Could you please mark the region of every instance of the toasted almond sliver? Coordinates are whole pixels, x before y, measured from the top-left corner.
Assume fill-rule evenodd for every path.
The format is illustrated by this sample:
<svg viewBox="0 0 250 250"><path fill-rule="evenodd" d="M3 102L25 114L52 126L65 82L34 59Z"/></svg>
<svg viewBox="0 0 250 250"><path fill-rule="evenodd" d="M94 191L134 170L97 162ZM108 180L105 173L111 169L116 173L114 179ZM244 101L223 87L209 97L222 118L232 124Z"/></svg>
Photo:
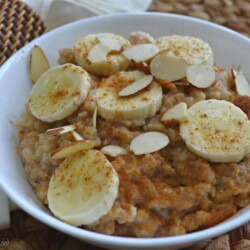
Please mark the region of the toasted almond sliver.
<svg viewBox="0 0 250 250"><path fill-rule="evenodd" d="M64 126L51 129L48 129L46 132L47 135L57 135L65 133L72 131L76 129L76 126L73 124L65 126Z"/></svg>
<svg viewBox="0 0 250 250"><path fill-rule="evenodd" d="M245 95L250 96L250 85L246 78L242 72L238 72L235 78L236 89L238 94L241 95Z"/></svg>
<svg viewBox="0 0 250 250"><path fill-rule="evenodd" d="M190 86L190 84L185 77L184 79L178 80L180 81L176 81L175 80L174 85L179 86Z"/></svg>
<svg viewBox="0 0 250 250"><path fill-rule="evenodd" d="M97 120L97 115L98 107L96 106L93 114L92 123L93 127L96 128Z"/></svg>
<svg viewBox="0 0 250 250"><path fill-rule="evenodd" d="M110 49L109 47L101 43L98 44L91 48L88 54L87 58L90 62L95 63L99 63L105 61L107 57L108 52L109 54Z"/></svg>
<svg viewBox="0 0 250 250"><path fill-rule="evenodd" d="M104 36L97 36L97 38L101 44L102 44L110 48L110 50L115 51L120 51L122 47L122 46L117 40Z"/></svg>
<svg viewBox="0 0 250 250"><path fill-rule="evenodd" d="M129 60L133 60L136 62L145 61L149 60L159 53L160 49L156 45L152 44L139 44L128 48L123 51L122 54L128 58Z"/></svg>
<svg viewBox="0 0 250 250"><path fill-rule="evenodd" d="M121 90L118 95L121 96L128 96L136 93L145 88L152 82L153 78L153 76L151 75L147 75L129 85Z"/></svg>
<svg viewBox="0 0 250 250"><path fill-rule="evenodd" d="M65 158L70 155L80 151L87 150L94 148L96 145L96 141L92 140L80 140L78 141L77 141L62 147L60 147L51 152L50 156L51 156L52 159L60 159Z"/></svg>
<svg viewBox="0 0 250 250"><path fill-rule="evenodd" d="M231 74L233 78L234 79L235 79L238 73L234 68L231 68Z"/></svg>
<svg viewBox="0 0 250 250"><path fill-rule="evenodd" d="M46 56L42 49L39 46L35 45L32 49L31 51L29 65L29 72L32 83L35 83L42 74L47 71L50 67Z"/></svg>
<svg viewBox="0 0 250 250"><path fill-rule="evenodd" d="M117 157L115 156L126 154L126 150L119 146L113 145L110 145L103 147L101 150L102 153L106 155L108 155L112 157Z"/></svg>
<svg viewBox="0 0 250 250"><path fill-rule="evenodd" d="M174 90L176 89L176 85L173 83L171 83L165 80L157 78L155 78L155 81L159 83L162 87L168 90Z"/></svg>
<svg viewBox="0 0 250 250"><path fill-rule="evenodd" d="M189 65L187 68L187 80L194 86L200 88L205 88L209 87L214 83L215 79L215 72L212 65Z"/></svg>
<svg viewBox="0 0 250 250"><path fill-rule="evenodd" d="M130 41L132 45L148 43L152 43L153 44L155 43L155 39L149 34L145 32L141 31L135 31L130 34L129 41Z"/></svg>
<svg viewBox="0 0 250 250"><path fill-rule="evenodd" d="M172 123L172 122L176 123L177 122L182 122L188 119L187 106L187 104L182 102L181 102L170 109L164 112L161 116L160 120L163 124L167 125Z"/></svg>
<svg viewBox="0 0 250 250"><path fill-rule="evenodd" d="M140 62L136 62L133 60L132 59L129 66L129 70L138 70L143 72L148 75L150 75L151 74L149 65L145 62L144 61Z"/></svg>
<svg viewBox="0 0 250 250"><path fill-rule="evenodd" d="M183 60L173 56L169 56L164 53L165 54L160 54L156 56L155 56L150 65L151 72L154 77L171 82L179 80L185 77L186 77L186 70L188 65L186 61Z"/></svg>
<svg viewBox="0 0 250 250"><path fill-rule="evenodd" d="M92 47L88 54L88 60L93 63L97 63L105 61L109 52L114 51L120 51L122 47L122 45L117 41L111 38L104 36L100 36L97 36L99 43Z"/></svg>
<svg viewBox="0 0 250 250"><path fill-rule="evenodd" d="M142 134L132 139L130 146L130 150L134 152L135 155L140 155L155 152L163 148L168 145L169 141L169 139L167 135L163 133L157 132L147 132Z"/></svg>
<svg viewBox="0 0 250 250"><path fill-rule="evenodd" d="M72 136L73 136L76 141L83 140L85 139L81 136L83 135L81 135L79 133L75 131L71 131Z"/></svg>

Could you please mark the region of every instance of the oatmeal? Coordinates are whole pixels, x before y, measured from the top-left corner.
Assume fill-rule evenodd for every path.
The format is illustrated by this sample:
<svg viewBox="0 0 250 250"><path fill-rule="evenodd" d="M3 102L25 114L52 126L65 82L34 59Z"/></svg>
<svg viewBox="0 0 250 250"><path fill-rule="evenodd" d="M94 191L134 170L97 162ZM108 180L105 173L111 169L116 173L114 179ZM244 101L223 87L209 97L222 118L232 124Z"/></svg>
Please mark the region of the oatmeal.
<svg viewBox="0 0 250 250"><path fill-rule="evenodd" d="M185 36L168 36L155 39L145 32L133 32L129 39L109 33L93 34L78 39L73 48L61 49L59 61L61 65L50 69L38 77L33 87L25 112L17 123L20 141L18 147L28 180L41 203L48 207L55 216L69 224L100 233L133 237L158 237L178 235L211 227L224 221L250 203L250 158L249 85L242 72L228 71L219 65L213 63L213 55L209 44L197 38Z"/></svg>

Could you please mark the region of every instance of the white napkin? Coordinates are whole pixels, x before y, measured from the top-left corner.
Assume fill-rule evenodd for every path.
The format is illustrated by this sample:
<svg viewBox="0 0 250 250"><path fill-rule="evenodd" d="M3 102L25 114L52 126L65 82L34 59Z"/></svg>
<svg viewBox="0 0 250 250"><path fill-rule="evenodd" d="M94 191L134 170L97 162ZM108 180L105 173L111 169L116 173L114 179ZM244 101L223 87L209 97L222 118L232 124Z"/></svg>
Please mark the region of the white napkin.
<svg viewBox="0 0 250 250"><path fill-rule="evenodd" d="M143 11L147 10L152 0L21 0L32 7L40 16L44 21L49 29L52 29L64 24L68 23L84 18L90 17L95 15L99 15L112 13L123 12ZM10 227L10 212L18 208L11 202L0 188L0 229L6 228Z"/></svg>
<svg viewBox="0 0 250 250"><path fill-rule="evenodd" d="M143 11L147 10L152 0L21 0L26 3L36 10L37 12L45 22L48 28L52 29L64 24L77 20L95 15L99 15L111 13L124 12Z"/></svg>

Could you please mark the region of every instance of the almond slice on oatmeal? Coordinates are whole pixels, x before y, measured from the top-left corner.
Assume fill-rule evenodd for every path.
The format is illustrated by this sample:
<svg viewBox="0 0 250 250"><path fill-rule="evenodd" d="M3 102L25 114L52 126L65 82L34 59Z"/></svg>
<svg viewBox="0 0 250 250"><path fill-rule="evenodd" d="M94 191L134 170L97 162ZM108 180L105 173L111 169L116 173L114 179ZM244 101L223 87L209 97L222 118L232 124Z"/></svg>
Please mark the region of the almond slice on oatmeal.
<svg viewBox="0 0 250 250"><path fill-rule="evenodd" d="M107 57L107 55L110 51L110 49L107 45L100 43L91 48L91 49L88 54L87 59L92 63L99 63L105 61Z"/></svg>
<svg viewBox="0 0 250 250"><path fill-rule="evenodd" d="M105 146L100 150L103 154L108 155L112 157L117 157L117 156L126 154L126 150L123 148L119 146L115 145L108 145L106 146Z"/></svg>
<svg viewBox="0 0 250 250"><path fill-rule="evenodd" d="M145 32L141 31L135 31L130 34L129 41L130 41L132 45L141 44L150 43L154 44L155 43L155 39L149 34Z"/></svg>
<svg viewBox="0 0 250 250"><path fill-rule="evenodd" d="M71 131L72 136L73 136L76 141L84 140L83 136L79 134L79 133L75 131Z"/></svg>
<svg viewBox="0 0 250 250"><path fill-rule="evenodd" d="M34 84L43 73L47 71L50 67L48 60L45 54L41 48L39 46L35 45L31 50L30 58L29 63L29 73L32 83Z"/></svg>
<svg viewBox="0 0 250 250"><path fill-rule="evenodd" d="M107 58L108 53L111 51L120 51L122 47L122 45L117 41L111 38L104 36L99 35L97 38L99 42L98 44L91 48L88 54L88 60L93 63L97 63L105 61Z"/></svg>
<svg viewBox="0 0 250 250"><path fill-rule="evenodd" d="M130 60L134 60L136 62L147 61L151 59L157 54L158 54L160 50L157 45L151 44L138 44L133 46L132 46L124 50L122 53L126 58Z"/></svg>
<svg viewBox="0 0 250 250"><path fill-rule="evenodd" d="M235 78L236 89L238 94L241 95L245 95L250 96L250 84L243 73L242 72L238 72Z"/></svg>
<svg viewBox="0 0 250 250"><path fill-rule="evenodd" d="M187 73L186 71L187 76L187 80L194 86L200 88L207 88L211 86L214 83L215 79L215 72L212 65L189 65L187 68Z"/></svg>
<svg viewBox="0 0 250 250"><path fill-rule="evenodd" d="M185 77L184 79L178 80L180 81L176 81L175 80L174 85L179 86L190 86L190 84Z"/></svg>
<svg viewBox="0 0 250 250"><path fill-rule="evenodd" d="M106 46L111 50L109 51L120 51L122 49L122 45L116 40L103 35L102 37L102 35L98 35L97 38L101 44L105 45Z"/></svg>
<svg viewBox="0 0 250 250"><path fill-rule="evenodd" d="M76 129L76 126L73 124L69 125L68 125L60 127L49 129L46 131L47 136L48 135L57 135L65 133L72 131Z"/></svg>
<svg viewBox="0 0 250 250"><path fill-rule="evenodd" d="M139 135L132 139L130 146L130 150L134 152L135 155L139 155L156 152L157 151L165 147L169 144L169 139L167 135L163 133L159 132L147 132Z"/></svg>
<svg viewBox="0 0 250 250"><path fill-rule="evenodd" d="M165 80L157 78L155 78L155 81L161 85L164 89L170 90L174 90L176 89L176 85L175 84Z"/></svg>
<svg viewBox="0 0 250 250"><path fill-rule="evenodd" d="M175 123L174 124L186 121L188 119L187 104L183 102L182 102L180 103L179 103L163 113L160 118L160 121L165 125L171 124Z"/></svg>
<svg viewBox="0 0 250 250"><path fill-rule="evenodd" d="M136 62L133 60L132 59L129 65L129 69L127 69L132 71L134 70L138 70L143 72L148 75L151 75L150 67L149 67L148 63L144 62L145 61L140 62Z"/></svg>
<svg viewBox="0 0 250 250"><path fill-rule="evenodd" d="M122 89L118 94L120 96L128 96L136 93L145 88L152 82L153 78L153 76L152 75L148 75L143 77Z"/></svg>
<svg viewBox="0 0 250 250"><path fill-rule="evenodd" d="M150 64L150 67L152 75L157 78L171 82L179 80L186 77L186 70L188 66L188 64L185 60L177 58L177 57L167 55L166 53L162 53L154 57L154 58Z"/></svg>
<svg viewBox="0 0 250 250"><path fill-rule="evenodd" d="M235 79L238 73L234 68L231 68L231 74L233 78L234 79Z"/></svg>
<svg viewBox="0 0 250 250"><path fill-rule="evenodd" d="M70 155L71 155L80 151L88 150L94 148L96 145L97 144L95 140L79 140L75 142L74 142L62 147L60 147L51 152L50 157L53 159L61 159L65 158Z"/></svg>
<svg viewBox="0 0 250 250"><path fill-rule="evenodd" d="M96 128L97 120L97 115L98 107L95 107L95 108L92 119L92 124L94 128Z"/></svg>

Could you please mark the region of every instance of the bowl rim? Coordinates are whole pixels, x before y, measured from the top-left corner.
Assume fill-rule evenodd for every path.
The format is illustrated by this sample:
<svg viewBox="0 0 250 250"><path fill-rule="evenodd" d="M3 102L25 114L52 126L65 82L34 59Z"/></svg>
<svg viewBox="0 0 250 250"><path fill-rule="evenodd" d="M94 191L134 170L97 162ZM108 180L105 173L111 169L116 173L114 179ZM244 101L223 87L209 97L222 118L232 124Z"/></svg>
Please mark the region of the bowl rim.
<svg viewBox="0 0 250 250"><path fill-rule="evenodd" d="M56 229L74 237L85 240L89 242L94 242L107 244L115 246L140 247L146 246L148 247L171 246L178 244L189 244L218 236L240 226L250 220L250 210L236 218L233 218L215 226L210 228L201 230L183 235L154 238L136 238L107 235L90 231L69 225L44 212L38 210L28 203L24 201L21 197L16 197L8 187L8 183L2 178L0 178L0 186L11 199L22 209L40 221ZM141 12L134 12L130 13L123 13L109 14L91 17L73 22L62 26L50 31L35 39L20 49L9 58L0 68L0 80L8 68L14 63L16 58L20 56L23 52L23 50L28 48L42 39L47 36L56 35L56 33L68 28L75 26L77 24L93 20L101 20L119 17L134 17L141 16L145 17L152 16L166 18L172 18L201 23L202 24L231 34L232 35L244 40L250 44L250 39L243 35L226 27L204 20L192 17L176 14L153 12L149 12L145 13Z"/></svg>

